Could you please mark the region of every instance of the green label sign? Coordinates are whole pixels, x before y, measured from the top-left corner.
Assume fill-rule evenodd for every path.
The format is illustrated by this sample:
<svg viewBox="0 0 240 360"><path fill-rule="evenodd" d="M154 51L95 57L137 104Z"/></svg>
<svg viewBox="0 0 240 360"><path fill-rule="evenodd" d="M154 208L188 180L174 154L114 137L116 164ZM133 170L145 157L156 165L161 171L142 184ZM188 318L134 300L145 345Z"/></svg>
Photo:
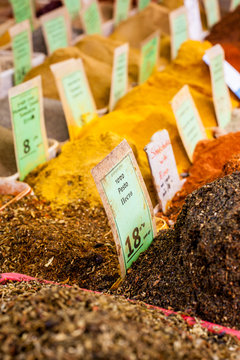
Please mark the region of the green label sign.
<svg viewBox="0 0 240 360"><path fill-rule="evenodd" d="M110 110L112 110L119 99L125 95L127 91L128 85L128 44L124 44L126 45L121 46L115 50L114 59L113 71L112 82L111 92L110 99Z"/></svg>
<svg viewBox="0 0 240 360"><path fill-rule="evenodd" d="M128 18L128 14L130 6L130 0L117 0L115 4L115 17L114 21L115 25L117 25L122 21L127 19Z"/></svg>
<svg viewBox="0 0 240 360"><path fill-rule="evenodd" d="M129 268L133 262L137 260L141 252L145 251L149 246L153 240L154 234L150 210L138 177L136 173L135 168L130 155L126 155L111 171L109 171L101 181L102 186L112 211L123 255L125 270Z"/></svg>
<svg viewBox="0 0 240 360"><path fill-rule="evenodd" d="M102 30L101 17L99 13L99 9L96 1L94 1L87 7L85 11L83 11L82 15L85 26L85 30L87 34L94 34L99 33L97 34L102 34Z"/></svg>
<svg viewBox="0 0 240 360"><path fill-rule="evenodd" d="M78 16L81 9L81 0L64 0L64 2L70 15L72 19L76 18Z"/></svg>
<svg viewBox="0 0 240 360"><path fill-rule="evenodd" d="M151 0L138 0L138 10L140 11L144 9L144 8L148 6Z"/></svg>
<svg viewBox="0 0 240 360"><path fill-rule="evenodd" d="M172 57L173 59L177 56L179 48L181 47L182 43L186 41L188 38L188 25L187 16L185 12L181 13L179 13L179 15L173 17L172 20L172 39L171 37L172 45Z"/></svg>
<svg viewBox="0 0 240 360"><path fill-rule="evenodd" d="M238 5L240 5L240 0L232 0L231 5L231 11L235 10Z"/></svg>
<svg viewBox="0 0 240 360"><path fill-rule="evenodd" d="M210 28L220 20L220 17L218 0L204 0L204 5L207 17L207 19L208 27Z"/></svg>
<svg viewBox="0 0 240 360"><path fill-rule="evenodd" d="M10 0L13 10L14 16L16 23L19 23L23 21L28 19L30 22L32 27L33 25L33 21L32 4L31 0Z"/></svg>
<svg viewBox="0 0 240 360"><path fill-rule="evenodd" d="M224 63L224 54L222 53L210 59L210 64L212 83L214 101L215 109L219 126L223 128L230 122L231 118L231 106L229 93L225 82L223 61Z"/></svg>
<svg viewBox="0 0 240 360"><path fill-rule="evenodd" d="M41 112L39 100L39 87L35 87L31 89L10 98L10 102L15 139L18 168L20 175L20 180L23 180L30 171L40 164L45 162L47 158L44 142L44 137L41 126Z"/></svg>
<svg viewBox="0 0 240 360"><path fill-rule="evenodd" d="M25 30L15 36L14 37L12 41L13 54L14 58L14 68L15 66L14 75L14 80L16 85L20 84L23 80L25 75L31 68L31 46L29 38L29 34L27 30Z"/></svg>
<svg viewBox="0 0 240 360"><path fill-rule="evenodd" d="M156 35L142 45L141 50L141 61L139 77L139 83L141 84L147 80L152 74L157 63L158 58L159 44L159 34L156 34Z"/></svg>
<svg viewBox="0 0 240 360"><path fill-rule="evenodd" d="M80 70L69 74L62 78L62 82L65 95L68 104L71 110L76 125L80 127L89 122L95 115L95 106L92 100L92 97L87 86L84 74Z"/></svg>
<svg viewBox="0 0 240 360"><path fill-rule="evenodd" d="M63 48L68 46L67 28L66 25L64 16L59 16L44 22L43 26L44 26L47 38L47 40L49 47L49 52L51 53L60 48Z"/></svg>

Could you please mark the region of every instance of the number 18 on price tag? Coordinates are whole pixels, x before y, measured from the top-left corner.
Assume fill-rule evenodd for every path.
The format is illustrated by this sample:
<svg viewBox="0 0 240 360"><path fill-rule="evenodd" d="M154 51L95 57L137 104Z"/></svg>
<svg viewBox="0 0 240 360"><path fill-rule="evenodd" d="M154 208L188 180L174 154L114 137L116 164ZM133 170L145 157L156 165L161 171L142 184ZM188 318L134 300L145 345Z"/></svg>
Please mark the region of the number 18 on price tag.
<svg viewBox="0 0 240 360"><path fill-rule="evenodd" d="M92 169L92 174L101 197L112 229L117 248L118 257L119 259L122 277L124 277L127 270L131 265L139 257L140 253L147 249L156 235L156 228L151 201L135 158L131 148L125 139L101 162L97 166Z"/></svg>

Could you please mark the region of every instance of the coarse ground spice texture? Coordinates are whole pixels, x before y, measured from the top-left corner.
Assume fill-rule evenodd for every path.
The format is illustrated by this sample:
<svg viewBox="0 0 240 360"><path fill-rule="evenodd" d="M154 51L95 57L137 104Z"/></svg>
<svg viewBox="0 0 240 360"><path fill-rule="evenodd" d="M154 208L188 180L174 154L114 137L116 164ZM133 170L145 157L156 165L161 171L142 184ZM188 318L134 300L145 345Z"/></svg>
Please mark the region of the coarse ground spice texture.
<svg viewBox="0 0 240 360"><path fill-rule="evenodd" d="M115 245L105 212L102 207L90 208L87 202L79 201L69 205L65 208L53 210L43 202L38 201L35 197L30 196L10 206L0 213L0 273L17 272L44 279L71 284L76 284L83 288L102 291L108 289L119 277L118 261Z"/></svg>
<svg viewBox="0 0 240 360"><path fill-rule="evenodd" d="M167 317L157 310L149 308L142 303L128 302L127 300L115 297L85 292L76 287L70 288L48 285L40 285L36 283L24 283L10 284L0 286L1 305L0 312L0 339L1 343L0 356L2 360L23 359L29 360L36 359L54 359L69 360L82 359L86 360L99 359L106 360L153 359L218 360L224 359L235 360L239 359L240 345L238 341L225 335L211 335L197 325L190 329L180 315Z"/></svg>
<svg viewBox="0 0 240 360"><path fill-rule="evenodd" d="M117 291L130 298L139 300L166 308L171 307L175 310L182 310L208 321L223 325L240 328L240 220L240 173L236 172L223 178L204 186L187 197L174 229L163 231L153 242L147 252L143 253L129 271L123 284Z"/></svg>

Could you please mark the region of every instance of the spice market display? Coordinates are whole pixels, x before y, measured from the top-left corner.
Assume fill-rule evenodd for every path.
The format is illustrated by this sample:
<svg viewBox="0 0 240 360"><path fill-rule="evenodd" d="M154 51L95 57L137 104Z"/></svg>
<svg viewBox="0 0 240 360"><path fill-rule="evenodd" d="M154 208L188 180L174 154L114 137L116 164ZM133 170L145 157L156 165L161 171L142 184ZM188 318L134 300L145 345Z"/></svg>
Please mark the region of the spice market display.
<svg viewBox="0 0 240 360"><path fill-rule="evenodd" d="M240 360L240 28L240 2L232 0L171 0L167 1L149 0L0 0L0 360L16 359L105 360L169 359Z"/></svg>

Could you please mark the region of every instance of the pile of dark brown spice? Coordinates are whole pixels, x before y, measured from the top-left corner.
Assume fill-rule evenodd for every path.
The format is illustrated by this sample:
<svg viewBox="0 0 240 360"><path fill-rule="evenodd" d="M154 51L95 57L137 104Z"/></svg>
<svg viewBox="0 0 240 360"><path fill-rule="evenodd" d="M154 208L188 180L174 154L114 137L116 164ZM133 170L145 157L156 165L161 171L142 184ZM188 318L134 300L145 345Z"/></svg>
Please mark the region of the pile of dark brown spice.
<svg viewBox="0 0 240 360"><path fill-rule="evenodd" d="M57 359L68 360L83 359L87 360L94 359L117 359L121 360L138 359L153 359L218 360L224 359L235 360L239 359L240 344L236 339L223 335L212 335L198 325L190 329L179 314L167 317L155 309L150 309L142 303L133 303L121 298L85 292L76 287L71 288L49 285L42 285L34 283L11 283L0 286L1 305L0 310L0 356L2 360L21 359L29 360L36 359Z"/></svg>
<svg viewBox="0 0 240 360"><path fill-rule="evenodd" d="M188 196L174 228L163 232L154 240L147 252L143 253L129 271L125 281L117 291L129 298L141 300L147 303L167 308L171 307L175 310L180 310L218 324L240 328L240 191L240 172L235 172L204 186Z"/></svg>
<svg viewBox="0 0 240 360"><path fill-rule="evenodd" d="M110 288L119 276L118 262L115 245L105 212L102 207L90 208L87 202L80 200L63 208L52 210L50 206L32 196L29 196L11 205L0 213L0 273L11 272L16 272L53 281L75 284L84 288L102 291Z"/></svg>

